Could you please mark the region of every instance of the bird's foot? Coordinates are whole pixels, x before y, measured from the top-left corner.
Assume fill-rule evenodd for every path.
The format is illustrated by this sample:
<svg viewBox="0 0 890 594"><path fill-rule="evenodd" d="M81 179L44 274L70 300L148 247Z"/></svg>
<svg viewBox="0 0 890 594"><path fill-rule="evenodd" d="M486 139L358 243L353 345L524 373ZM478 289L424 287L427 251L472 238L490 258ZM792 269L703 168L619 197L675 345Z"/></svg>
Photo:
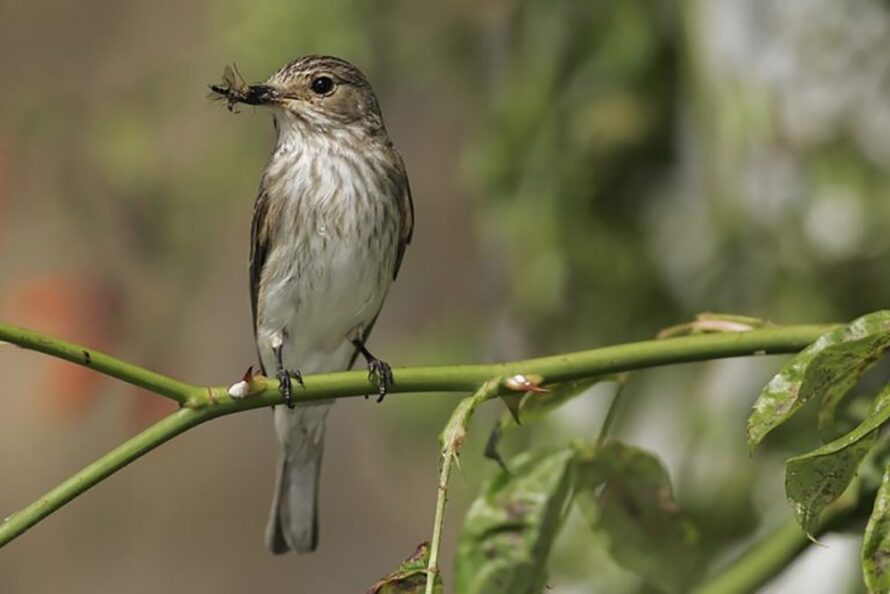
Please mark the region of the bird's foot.
<svg viewBox="0 0 890 594"><path fill-rule="evenodd" d="M294 408L292 385L292 379L295 379L299 383L301 387L305 387L301 373L296 370L286 370L281 368L276 371L276 376L279 381L279 389L285 397L285 403L289 409Z"/></svg>
<svg viewBox="0 0 890 594"><path fill-rule="evenodd" d="M376 376L378 387L378 394L377 403L382 402L390 386L394 384L394 380L392 370L390 365L384 361L371 357L368 361L367 367L369 380Z"/></svg>
<svg viewBox="0 0 890 594"><path fill-rule="evenodd" d="M367 363L368 375L369 381L376 376L378 391L378 403L382 402L389 388L395 383L391 367L388 363L373 356L360 339L354 339L352 342L356 349L365 359ZM369 397L366 394L365 398Z"/></svg>

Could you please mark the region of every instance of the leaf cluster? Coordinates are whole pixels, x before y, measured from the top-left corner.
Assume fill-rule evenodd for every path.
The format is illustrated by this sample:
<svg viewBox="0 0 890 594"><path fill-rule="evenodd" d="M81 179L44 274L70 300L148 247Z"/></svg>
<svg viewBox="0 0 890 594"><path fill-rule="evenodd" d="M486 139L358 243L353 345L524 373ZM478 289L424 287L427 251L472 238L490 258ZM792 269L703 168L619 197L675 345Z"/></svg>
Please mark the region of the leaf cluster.
<svg viewBox="0 0 890 594"><path fill-rule="evenodd" d="M830 330L809 347L790 360L768 384L755 403L747 428L749 448L754 449L771 432L794 416L808 401L819 401L817 431L825 444L811 451L788 459L785 465L785 487L786 497L800 526L813 538L827 523L837 509L865 497L864 492L878 491L866 529L862 552L863 578L869 592L890 592L890 573L885 571L885 560L890 553L890 468L887 464L888 440L880 438L880 431L890 420L890 384L871 397L865 414L852 429L846 430L847 420L839 413L845 404L852 404L852 391L864 374L890 350L890 311L880 311L861 317L847 325Z"/></svg>

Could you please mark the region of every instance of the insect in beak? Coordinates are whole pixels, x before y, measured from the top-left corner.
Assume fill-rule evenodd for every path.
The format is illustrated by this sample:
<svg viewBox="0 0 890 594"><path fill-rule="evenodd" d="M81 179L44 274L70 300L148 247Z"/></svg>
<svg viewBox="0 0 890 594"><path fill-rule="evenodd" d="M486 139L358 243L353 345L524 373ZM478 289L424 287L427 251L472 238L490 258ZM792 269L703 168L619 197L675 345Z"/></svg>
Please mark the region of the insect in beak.
<svg viewBox="0 0 890 594"><path fill-rule="evenodd" d="M277 89L271 85L263 84L247 85L234 65L225 67L221 83L210 85L210 99L225 100L229 110L235 112L237 104L241 103L253 105L268 105L276 103L281 97Z"/></svg>

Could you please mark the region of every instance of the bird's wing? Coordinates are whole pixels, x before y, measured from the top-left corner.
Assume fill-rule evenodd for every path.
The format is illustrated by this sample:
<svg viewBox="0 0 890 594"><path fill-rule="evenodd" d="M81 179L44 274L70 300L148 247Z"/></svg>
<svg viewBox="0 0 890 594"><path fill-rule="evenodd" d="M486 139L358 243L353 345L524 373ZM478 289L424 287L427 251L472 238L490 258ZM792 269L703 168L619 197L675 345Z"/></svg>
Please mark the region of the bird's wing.
<svg viewBox="0 0 890 594"><path fill-rule="evenodd" d="M393 278L397 278L406 249L412 238L414 226L414 212L413 201L410 186L404 164L400 154L393 148L396 158L398 173L404 180L404 186L405 190L400 198L399 209L400 219L400 232L394 269Z"/></svg>
<svg viewBox="0 0 890 594"><path fill-rule="evenodd" d="M267 221L267 216L269 209L269 197L262 182L255 202L252 221L250 241L249 276L251 305L253 325L255 334L257 330L258 314L258 299L259 287L263 268L267 259L270 240L270 228Z"/></svg>
<svg viewBox="0 0 890 594"><path fill-rule="evenodd" d="M404 182L404 192L399 198L400 230L393 276L394 281L397 278L406 249L412 238L414 225L414 213L413 200L406 171L402 157L395 148L392 148L396 164L396 173ZM362 343L366 342L379 316L379 309L373 319L363 328ZM357 349L353 354L348 367L351 368L359 354Z"/></svg>

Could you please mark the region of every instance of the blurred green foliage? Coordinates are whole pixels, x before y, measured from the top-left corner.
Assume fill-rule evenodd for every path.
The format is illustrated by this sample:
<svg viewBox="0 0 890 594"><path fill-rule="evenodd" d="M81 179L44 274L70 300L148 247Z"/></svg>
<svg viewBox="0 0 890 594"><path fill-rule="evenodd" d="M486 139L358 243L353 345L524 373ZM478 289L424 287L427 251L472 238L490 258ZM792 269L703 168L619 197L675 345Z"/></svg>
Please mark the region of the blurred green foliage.
<svg viewBox="0 0 890 594"><path fill-rule="evenodd" d="M15 169L23 200L43 200L64 215L77 232L95 274L120 281L130 317L122 334L151 335L141 346L147 359L170 354L169 335L200 334L187 323L205 310L213 277L242 274L247 245L247 215L271 138L271 126L249 110L235 118L203 101L204 88L233 60L248 80L258 80L302 52L334 53L354 61L370 75L408 163L417 207L418 235L399 282L433 287L441 302L423 299L399 312L399 363L430 363L537 354L647 337L702 310L731 311L783 322L846 320L886 305L890 285L890 10L883 0L799 3L734 0L688 0L680 2L541 0L423 3L400 0L225 0L178 13L94 0L46 10L23 3L1 7L24 31L4 30L9 55L27 32L39 31L41 43L11 61L0 116L0 133L16 147ZM775 362L747 363L744 368L728 363L630 377L619 422L621 437L657 450L674 479L677 499L695 520L711 562L786 509L780 485L782 460L817 444L807 409L768 438L753 462L746 456L743 427L749 404L775 368ZM579 556L571 543L590 535L570 528L555 545L554 580L607 586L610 592L636 591L639 583L608 563L586 572L590 559L603 560L602 550ZM404 440L428 445L448 412L444 397L432 405L386 406L382 441L392 452L405 451ZM577 398L570 413L515 432L504 446L517 450L599 422L603 412ZM436 200L436 177L458 161L462 177ZM484 431L471 428L466 460L483 449ZM47 43L72 28L84 32L80 43ZM475 286L446 282L454 270L469 270ZM451 255L454 244L470 245L470 259ZM443 212L459 223L441 233ZM478 459L464 461L469 476L477 474ZM439 231L443 243L422 245ZM439 134L456 127L454 140Z"/></svg>
<svg viewBox="0 0 890 594"><path fill-rule="evenodd" d="M671 135L677 86L676 46L657 6L646 1L581 3L569 1L524 3L515 8L507 61L496 71L486 126L465 159L469 177L479 189L483 213L479 231L500 241L512 297L511 301L541 349L551 349L558 343L589 343L592 337L610 340L625 336L632 321L654 320L656 324L671 319L670 301L644 243L644 213L653 182L672 165Z"/></svg>

